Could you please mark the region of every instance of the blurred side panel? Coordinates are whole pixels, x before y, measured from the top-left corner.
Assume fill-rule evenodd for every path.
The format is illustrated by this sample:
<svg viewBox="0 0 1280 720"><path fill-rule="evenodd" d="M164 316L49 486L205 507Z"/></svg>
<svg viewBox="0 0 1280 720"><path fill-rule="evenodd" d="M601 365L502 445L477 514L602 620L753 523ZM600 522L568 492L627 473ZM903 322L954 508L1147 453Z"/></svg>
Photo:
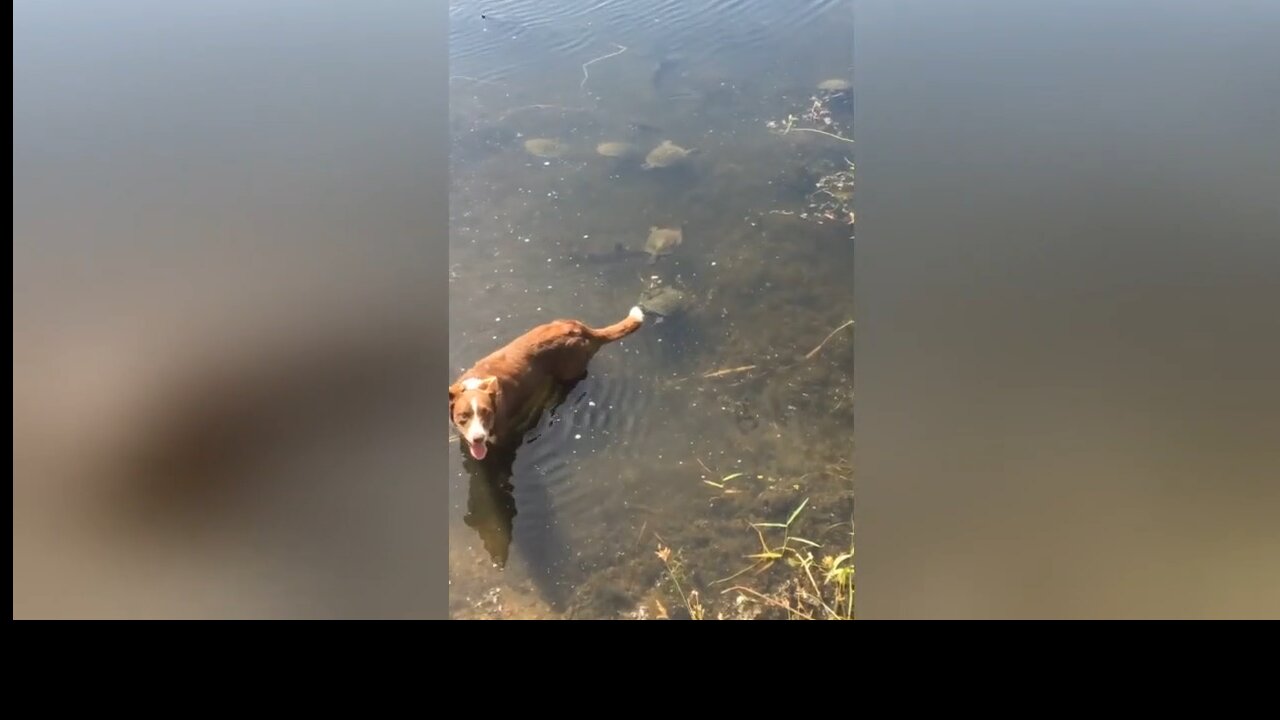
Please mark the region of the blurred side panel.
<svg viewBox="0 0 1280 720"><path fill-rule="evenodd" d="M447 616L446 417L432 388L447 381L447 132L440 98L447 94L445 2L306 3L297 1L193 3L127 2L97 3L20 0L14 7L14 618L440 618Z"/></svg>
<svg viewBox="0 0 1280 720"><path fill-rule="evenodd" d="M1070 2L863 0L856 9L858 187L857 485L858 613L860 618L1280 618L1280 312L1280 4L1272 2Z"/></svg>

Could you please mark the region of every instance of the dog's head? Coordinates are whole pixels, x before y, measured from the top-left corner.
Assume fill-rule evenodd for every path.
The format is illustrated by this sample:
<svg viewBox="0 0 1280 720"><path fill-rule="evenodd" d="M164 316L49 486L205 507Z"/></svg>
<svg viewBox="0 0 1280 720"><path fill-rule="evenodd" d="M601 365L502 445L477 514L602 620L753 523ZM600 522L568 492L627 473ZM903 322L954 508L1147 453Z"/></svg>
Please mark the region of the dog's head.
<svg viewBox="0 0 1280 720"><path fill-rule="evenodd" d="M449 387L451 420L468 446L470 454L477 460L483 460L487 453L488 445L495 440L494 429L496 406L497 379L493 376L484 378L470 378L453 384Z"/></svg>

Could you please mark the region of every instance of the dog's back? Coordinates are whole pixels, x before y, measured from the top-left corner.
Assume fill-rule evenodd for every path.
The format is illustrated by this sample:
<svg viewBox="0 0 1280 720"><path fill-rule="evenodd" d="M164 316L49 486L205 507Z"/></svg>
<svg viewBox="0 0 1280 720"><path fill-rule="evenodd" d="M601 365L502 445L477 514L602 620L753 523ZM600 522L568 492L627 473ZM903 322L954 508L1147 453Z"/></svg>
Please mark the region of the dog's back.
<svg viewBox="0 0 1280 720"><path fill-rule="evenodd" d="M580 321L571 319L560 319L535 329L526 335L530 362L557 380L564 382L577 379L585 374L588 363L602 347L636 332L643 324L643 312L634 308L627 317L617 323L601 328L593 328Z"/></svg>
<svg viewBox="0 0 1280 720"><path fill-rule="evenodd" d="M585 377L590 361L603 346L621 339L636 331L643 325L644 315L640 308L634 307L625 319L603 328L593 328L580 321L568 319L557 320L535 327L478 362L450 387L451 414L460 433L471 445L473 457L483 460L486 446L495 433L509 440L508 432L554 384L575 382Z"/></svg>

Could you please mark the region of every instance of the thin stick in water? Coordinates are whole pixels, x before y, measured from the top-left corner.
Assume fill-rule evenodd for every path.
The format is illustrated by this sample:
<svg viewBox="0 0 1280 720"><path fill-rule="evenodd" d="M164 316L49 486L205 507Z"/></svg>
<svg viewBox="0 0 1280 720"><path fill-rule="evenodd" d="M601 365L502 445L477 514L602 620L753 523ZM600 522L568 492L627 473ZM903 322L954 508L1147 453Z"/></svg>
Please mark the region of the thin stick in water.
<svg viewBox="0 0 1280 720"><path fill-rule="evenodd" d="M812 616L796 608L791 607L790 604L780 602L772 598L770 598L750 588L739 586L735 586L722 591L723 594L734 591L750 594L771 605L778 607L808 620L814 620Z"/></svg>
<svg viewBox="0 0 1280 720"><path fill-rule="evenodd" d="M502 122L512 115L522 111L538 109L553 109L568 112L591 112L592 108L569 107L551 104L534 104L532 105L522 106L508 110L497 118L498 122Z"/></svg>
<svg viewBox="0 0 1280 720"><path fill-rule="evenodd" d="M748 371L756 368L756 365L750 365L733 368L724 369L707 373L701 377L705 379L709 379L742 372Z"/></svg>
<svg viewBox="0 0 1280 720"><path fill-rule="evenodd" d="M585 85L589 77L587 67L593 63L619 55L626 51L626 47L616 43L612 44L620 50L588 61L582 65L584 76L580 84L580 89L585 89Z"/></svg>
<svg viewBox="0 0 1280 720"><path fill-rule="evenodd" d="M849 320L834 330L816 347L807 354L805 356L805 360L810 359L819 352L832 337L842 330L854 324L854 320Z"/></svg>
<svg viewBox="0 0 1280 720"><path fill-rule="evenodd" d="M453 82L455 80L463 80L473 82L480 84L495 85L499 85L499 83L492 81L465 75L455 75L449 77L449 82Z"/></svg>
<svg viewBox="0 0 1280 720"><path fill-rule="evenodd" d="M808 128L790 128L790 131L797 132L810 132L824 135L841 141L843 142L852 143L855 141L853 140L821 130Z"/></svg>

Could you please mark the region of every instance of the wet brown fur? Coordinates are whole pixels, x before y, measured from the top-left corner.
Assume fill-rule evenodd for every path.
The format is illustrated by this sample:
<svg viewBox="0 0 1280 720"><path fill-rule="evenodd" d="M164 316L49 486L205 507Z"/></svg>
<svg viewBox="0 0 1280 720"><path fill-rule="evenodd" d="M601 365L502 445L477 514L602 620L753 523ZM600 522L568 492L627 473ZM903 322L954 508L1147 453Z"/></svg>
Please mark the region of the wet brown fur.
<svg viewBox="0 0 1280 720"><path fill-rule="evenodd" d="M591 360L604 346L628 336L642 326L643 320L629 316L617 323L596 330L577 320L560 319L535 327L481 360L455 380L449 387L451 419L456 430L464 435L471 418L473 398L492 443L515 443L557 384L572 383L584 377ZM483 380L481 387L466 390L464 383L469 379Z"/></svg>

